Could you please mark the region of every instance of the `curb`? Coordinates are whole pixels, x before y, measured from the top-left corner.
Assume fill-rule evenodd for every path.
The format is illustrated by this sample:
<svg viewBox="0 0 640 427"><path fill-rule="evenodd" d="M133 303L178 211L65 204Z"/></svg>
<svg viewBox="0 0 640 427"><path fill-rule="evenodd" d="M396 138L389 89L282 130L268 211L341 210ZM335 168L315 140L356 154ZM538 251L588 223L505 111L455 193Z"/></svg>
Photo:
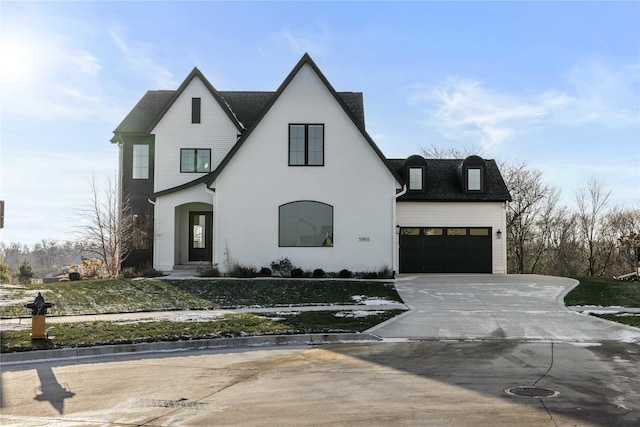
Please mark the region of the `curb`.
<svg viewBox="0 0 640 427"><path fill-rule="evenodd" d="M103 346L66 348L61 349L6 353L0 355L0 365L5 365L37 363L62 360L112 356L126 356L134 354L147 354L159 352L173 352L214 349L221 349L251 347L270 347L286 345L317 345L335 343L358 342L378 342L383 340L379 337L368 333L349 333L345 334L318 334L255 336L251 337L209 339L186 341L160 342L133 344L107 345Z"/></svg>

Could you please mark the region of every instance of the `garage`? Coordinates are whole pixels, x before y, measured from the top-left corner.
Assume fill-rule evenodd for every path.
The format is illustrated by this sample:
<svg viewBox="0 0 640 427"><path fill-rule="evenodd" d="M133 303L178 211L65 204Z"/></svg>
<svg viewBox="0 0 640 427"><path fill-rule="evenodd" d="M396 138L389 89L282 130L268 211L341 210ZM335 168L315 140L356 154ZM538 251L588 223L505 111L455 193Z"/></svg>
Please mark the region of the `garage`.
<svg viewBox="0 0 640 427"><path fill-rule="evenodd" d="M399 267L401 273L492 273L492 227L401 227L399 235Z"/></svg>

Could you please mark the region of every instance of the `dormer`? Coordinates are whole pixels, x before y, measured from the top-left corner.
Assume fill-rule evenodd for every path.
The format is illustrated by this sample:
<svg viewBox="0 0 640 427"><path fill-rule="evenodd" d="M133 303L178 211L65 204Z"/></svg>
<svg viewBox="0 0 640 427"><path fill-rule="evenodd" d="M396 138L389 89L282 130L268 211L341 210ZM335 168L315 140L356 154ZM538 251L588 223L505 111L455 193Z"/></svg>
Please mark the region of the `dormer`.
<svg viewBox="0 0 640 427"><path fill-rule="evenodd" d="M480 156L472 155L463 160L457 168L457 176L463 193L484 193L486 184L486 163Z"/></svg>
<svg viewBox="0 0 640 427"><path fill-rule="evenodd" d="M407 190L410 192L422 192L426 191L426 182L427 164L425 159L419 155L412 155L405 160L402 166L402 175L407 185Z"/></svg>

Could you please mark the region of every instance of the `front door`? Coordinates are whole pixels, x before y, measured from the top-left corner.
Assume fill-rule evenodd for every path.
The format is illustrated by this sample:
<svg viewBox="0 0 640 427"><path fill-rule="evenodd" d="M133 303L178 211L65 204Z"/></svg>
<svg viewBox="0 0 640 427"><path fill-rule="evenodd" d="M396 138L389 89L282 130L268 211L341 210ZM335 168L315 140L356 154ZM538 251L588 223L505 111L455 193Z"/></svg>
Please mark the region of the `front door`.
<svg viewBox="0 0 640 427"><path fill-rule="evenodd" d="M207 261L211 262L212 258L212 212L199 212L191 211L189 214L189 261Z"/></svg>

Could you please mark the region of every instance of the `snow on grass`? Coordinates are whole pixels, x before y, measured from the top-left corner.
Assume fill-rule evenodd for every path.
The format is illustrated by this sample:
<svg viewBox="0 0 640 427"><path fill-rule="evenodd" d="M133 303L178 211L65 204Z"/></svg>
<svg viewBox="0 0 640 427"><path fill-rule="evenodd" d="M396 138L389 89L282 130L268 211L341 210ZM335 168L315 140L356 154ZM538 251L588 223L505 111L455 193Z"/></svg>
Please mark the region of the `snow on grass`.
<svg viewBox="0 0 640 427"><path fill-rule="evenodd" d="M372 316L376 316L384 313L384 311L378 311L370 310L366 311L358 310L353 311L342 311L334 313L334 317L341 318L362 318Z"/></svg>
<svg viewBox="0 0 640 427"><path fill-rule="evenodd" d="M365 295L352 295L352 300L358 304L367 305L403 305L399 302L377 297L369 297Z"/></svg>

